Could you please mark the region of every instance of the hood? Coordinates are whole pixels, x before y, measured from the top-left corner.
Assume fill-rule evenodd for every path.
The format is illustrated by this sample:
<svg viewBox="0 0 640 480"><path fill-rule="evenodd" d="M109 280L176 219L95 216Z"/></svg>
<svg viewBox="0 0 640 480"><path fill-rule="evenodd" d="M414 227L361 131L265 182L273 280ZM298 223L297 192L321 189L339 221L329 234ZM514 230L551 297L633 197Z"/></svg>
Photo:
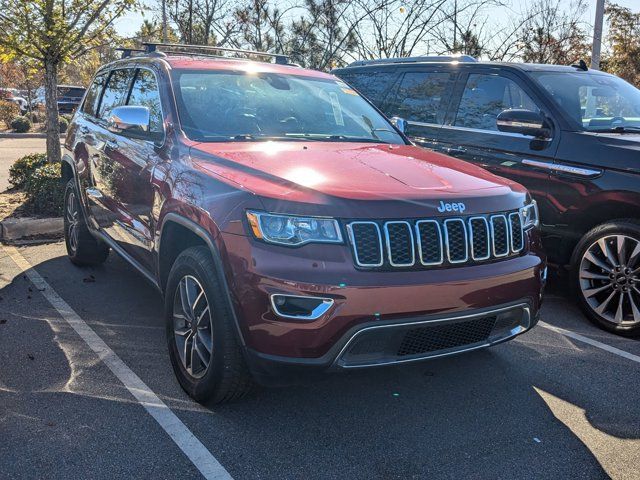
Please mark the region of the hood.
<svg viewBox="0 0 640 480"><path fill-rule="evenodd" d="M251 142L199 143L191 147L191 154L195 168L212 175L218 176L256 194L261 198L266 210L321 215L336 215L336 209L349 208L348 216L363 218L385 215L410 217L439 214L438 208L447 203L465 203L465 213L483 213L513 209L521 206L525 195L523 187L468 163L413 146L355 143L319 142Z"/></svg>
<svg viewBox="0 0 640 480"><path fill-rule="evenodd" d="M557 155L560 160L565 160L576 164L576 153L579 152L579 163L591 166L640 173L640 134L632 133L605 133L583 132L562 132L562 139Z"/></svg>

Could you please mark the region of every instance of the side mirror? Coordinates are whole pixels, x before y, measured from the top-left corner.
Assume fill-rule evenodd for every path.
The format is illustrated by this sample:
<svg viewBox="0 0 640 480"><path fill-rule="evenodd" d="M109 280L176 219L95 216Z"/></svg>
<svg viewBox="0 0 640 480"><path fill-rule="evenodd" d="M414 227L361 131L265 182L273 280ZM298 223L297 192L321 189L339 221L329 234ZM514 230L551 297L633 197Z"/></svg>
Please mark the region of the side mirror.
<svg viewBox="0 0 640 480"><path fill-rule="evenodd" d="M144 106L120 106L114 108L108 118L107 125L108 130L114 133L127 134L131 134L139 137L143 137L149 135L150 115L149 108Z"/></svg>
<svg viewBox="0 0 640 480"><path fill-rule="evenodd" d="M393 125L399 130L403 133L405 133L407 125L407 121L404 119L400 117L395 116L390 119L390 120Z"/></svg>
<svg viewBox="0 0 640 480"><path fill-rule="evenodd" d="M501 112L497 117L496 121L498 130L502 132L514 133L531 136L541 139L547 139L551 138L551 129L549 124L543 114L529 110L519 109L509 109Z"/></svg>

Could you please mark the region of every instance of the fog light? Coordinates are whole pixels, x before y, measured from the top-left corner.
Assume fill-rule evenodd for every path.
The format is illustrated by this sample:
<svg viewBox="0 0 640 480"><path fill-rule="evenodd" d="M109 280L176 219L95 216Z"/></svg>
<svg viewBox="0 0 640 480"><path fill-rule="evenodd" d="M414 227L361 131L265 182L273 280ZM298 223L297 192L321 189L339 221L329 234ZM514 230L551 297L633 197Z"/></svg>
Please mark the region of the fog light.
<svg viewBox="0 0 640 480"><path fill-rule="evenodd" d="M270 296L273 310L279 317L302 320L314 320L322 316L330 309L335 300L329 298L275 294Z"/></svg>

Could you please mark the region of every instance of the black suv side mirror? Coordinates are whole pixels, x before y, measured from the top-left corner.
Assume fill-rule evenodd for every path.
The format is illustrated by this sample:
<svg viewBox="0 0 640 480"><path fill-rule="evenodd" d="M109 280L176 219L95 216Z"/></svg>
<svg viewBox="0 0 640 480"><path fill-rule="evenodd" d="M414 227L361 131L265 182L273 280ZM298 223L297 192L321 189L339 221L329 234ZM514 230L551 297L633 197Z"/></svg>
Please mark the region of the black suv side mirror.
<svg viewBox="0 0 640 480"><path fill-rule="evenodd" d="M510 109L501 112L497 117L496 121L498 130L502 132L514 133L531 136L541 139L551 139L551 127L545 116L541 113L522 109Z"/></svg>

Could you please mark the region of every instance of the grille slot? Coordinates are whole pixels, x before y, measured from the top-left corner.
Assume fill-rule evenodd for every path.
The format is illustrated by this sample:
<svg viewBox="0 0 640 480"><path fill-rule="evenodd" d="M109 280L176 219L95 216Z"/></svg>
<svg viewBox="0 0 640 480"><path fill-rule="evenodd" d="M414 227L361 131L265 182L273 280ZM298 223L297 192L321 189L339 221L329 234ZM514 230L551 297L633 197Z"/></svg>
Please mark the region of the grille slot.
<svg viewBox="0 0 640 480"><path fill-rule="evenodd" d="M421 327L409 330L405 335L397 351L397 355L401 357L426 353L441 350L445 350L487 341L496 322L496 316L492 316L455 323Z"/></svg>
<svg viewBox="0 0 640 480"><path fill-rule="evenodd" d="M469 225L471 240L470 242L471 246L471 252L473 260L487 260L490 256L490 244L489 225L485 217L474 217L469 220Z"/></svg>
<svg viewBox="0 0 640 480"><path fill-rule="evenodd" d="M411 225L405 221L395 221L385 223L384 227L387 250L389 262L393 267L403 267L412 266L415 262L415 255L414 244Z"/></svg>
<svg viewBox="0 0 640 480"><path fill-rule="evenodd" d="M433 265L438 265L443 263L443 251L442 236L440 226L438 222L434 220L421 220L416 223L418 249L421 263L426 266Z"/></svg>
<svg viewBox="0 0 640 480"><path fill-rule="evenodd" d="M383 251L379 226L374 222L354 222L348 225L349 235L353 246L356 264L363 267L378 267L383 265Z"/></svg>
<svg viewBox="0 0 640 480"><path fill-rule="evenodd" d="M445 244L446 246L448 259L450 263L462 263L468 260L468 244L467 233L463 219L448 219L444 221L445 239Z"/></svg>
<svg viewBox="0 0 640 480"><path fill-rule="evenodd" d="M521 251L524 247L524 237L522 229L522 223L521 218L519 213L514 212L514 213L509 214L509 223L511 242L511 248L513 252L517 252Z"/></svg>
<svg viewBox="0 0 640 480"><path fill-rule="evenodd" d="M509 240L509 230L506 217L503 215L496 215L491 217L490 221L491 227L491 232L493 244L493 255L496 257L502 257L508 255L510 249Z"/></svg>

